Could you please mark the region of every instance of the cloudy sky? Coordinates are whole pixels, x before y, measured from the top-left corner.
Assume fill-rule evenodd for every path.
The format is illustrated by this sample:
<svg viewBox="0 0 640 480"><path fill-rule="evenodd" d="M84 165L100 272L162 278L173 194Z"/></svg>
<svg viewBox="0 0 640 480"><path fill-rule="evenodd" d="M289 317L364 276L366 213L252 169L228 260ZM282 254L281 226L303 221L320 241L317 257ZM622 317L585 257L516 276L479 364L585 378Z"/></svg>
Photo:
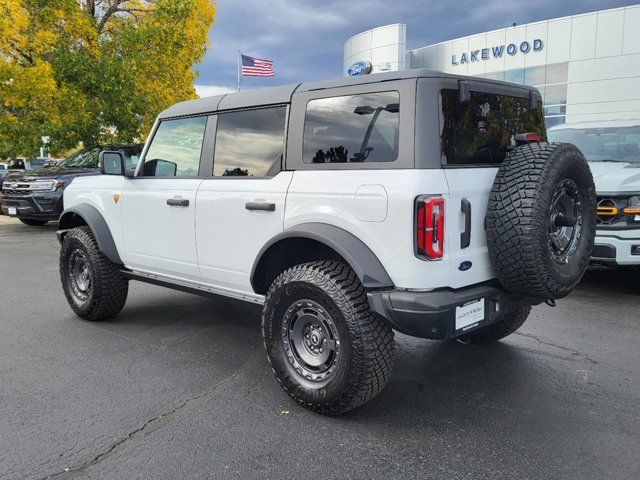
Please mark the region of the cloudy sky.
<svg viewBox="0 0 640 480"><path fill-rule="evenodd" d="M242 78L243 88L253 88L342 76L343 43L351 36L367 29L398 22L407 24L407 48L411 49L430 44L508 26L598 10L636 4L638 0L350 0L216 0L217 8L215 23L209 34L211 45L203 61L199 66L200 76L196 83L198 93L203 96L234 90L237 82L237 51L260 58L273 59L277 75L272 78Z"/></svg>

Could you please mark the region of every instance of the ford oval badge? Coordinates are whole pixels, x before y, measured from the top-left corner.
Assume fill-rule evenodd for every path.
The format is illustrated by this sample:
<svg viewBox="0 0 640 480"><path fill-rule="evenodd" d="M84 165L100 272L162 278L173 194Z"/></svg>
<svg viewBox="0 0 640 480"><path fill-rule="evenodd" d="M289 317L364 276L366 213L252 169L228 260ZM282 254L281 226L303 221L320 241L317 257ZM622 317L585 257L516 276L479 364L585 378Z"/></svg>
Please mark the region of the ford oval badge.
<svg viewBox="0 0 640 480"><path fill-rule="evenodd" d="M470 261L464 261L459 265L458 269L461 271L465 271L469 270L472 266L472 262Z"/></svg>
<svg viewBox="0 0 640 480"><path fill-rule="evenodd" d="M371 63L364 61L357 61L352 64L347 71L348 75L353 77L356 76L360 76L365 75L370 73L372 68Z"/></svg>

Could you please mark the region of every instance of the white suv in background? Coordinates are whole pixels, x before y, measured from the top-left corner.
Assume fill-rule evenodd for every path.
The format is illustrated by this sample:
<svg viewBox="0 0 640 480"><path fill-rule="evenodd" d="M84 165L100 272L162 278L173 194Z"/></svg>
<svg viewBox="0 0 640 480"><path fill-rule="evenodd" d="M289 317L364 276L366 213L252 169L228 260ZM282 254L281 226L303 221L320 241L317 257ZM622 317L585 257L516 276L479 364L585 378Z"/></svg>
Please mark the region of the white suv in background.
<svg viewBox="0 0 640 480"><path fill-rule="evenodd" d="M394 355L393 330L420 337L444 340L464 337L466 342L489 343L509 335L522 325L534 304L567 295L582 277L591 254L595 229L595 188L586 160L572 144L547 144L539 91L507 83L453 76L424 69L293 85L205 98L176 105L159 114L135 172L127 170L121 152L102 152L102 175L76 178L66 189L59 226L61 283L70 306L84 320L101 320L117 314L124 306L131 278L204 295L220 295L263 305L262 332L269 362L283 389L302 406L326 414L340 414L365 403L380 392L390 377Z"/></svg>
<svg viewBox="0 0 640 480"><path fill-rule="evenodd" d="M548 134L550 141L571 143L578 147L587 159L593 175L597 194L597 215L598 219L595 243L592 260L595 265L610 266L640 266L640 120L589 122L560 125L549 129Z"/></svg>

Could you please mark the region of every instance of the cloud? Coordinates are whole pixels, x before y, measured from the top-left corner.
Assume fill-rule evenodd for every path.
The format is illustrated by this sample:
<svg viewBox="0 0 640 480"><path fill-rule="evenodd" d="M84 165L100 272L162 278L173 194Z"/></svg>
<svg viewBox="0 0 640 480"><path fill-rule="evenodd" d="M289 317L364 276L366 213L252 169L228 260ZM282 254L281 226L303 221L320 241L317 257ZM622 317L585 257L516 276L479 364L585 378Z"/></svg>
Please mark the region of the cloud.
<svg viewBox="0 0 640 480"><path fill-rule="evenodd" d="M227 86L217 85L205 85L207 84L199 85L194 85L197 95L201 98L234 92L236 90Z"/></svg>
<svg viewBox="0 0 640 480"><path fill-rule="evenodd" d="M242 78L243 89L279 85L342 76L343 45L348 38L365 30L393 23L405 23L407 27L407 47L411 49L456 38L509 26L514 22L521 24L553 18L637 3L637 0L541 0L534 2L527 0L488 0L481 2L474 0L404 0L392 2L385 0L324 0L320 1L288 0L217 0L216 22L210 32L211 47L198 67L200 74L197 84L235 87L237 71L237 50L245 54L273 60L276 71L275 78Z"/></svg>

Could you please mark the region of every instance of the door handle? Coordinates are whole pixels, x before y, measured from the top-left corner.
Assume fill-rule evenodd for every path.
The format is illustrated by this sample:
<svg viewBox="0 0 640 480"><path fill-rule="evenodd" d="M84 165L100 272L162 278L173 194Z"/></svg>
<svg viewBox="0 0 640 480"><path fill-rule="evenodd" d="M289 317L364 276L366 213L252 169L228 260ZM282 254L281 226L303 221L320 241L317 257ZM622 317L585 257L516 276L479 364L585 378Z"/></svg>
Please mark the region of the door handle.
<svg viewBox="0 0 640 480"><path fill-rule="evenodd" d="M189 205L189 200L187 199L179 198L175 197L166 200L166 204L170 206L179 206L188 207Z"/></svg>
<svg viewBox="0 0 640 480"><path fill-rule="evenodd" d="M247 202L244 207L248 210L254 210L271 211L275 211L275 207L276 207L275 203L257 202Z"/></svg>
<svg viewBox="0 0 640 480"><path fill-rule="evenodd" d="M461 201L461 210L465 217L464 229L460 236L460 245L462 249L469 247L471 239L471 204L469 200L464 197Z"/></svg>

